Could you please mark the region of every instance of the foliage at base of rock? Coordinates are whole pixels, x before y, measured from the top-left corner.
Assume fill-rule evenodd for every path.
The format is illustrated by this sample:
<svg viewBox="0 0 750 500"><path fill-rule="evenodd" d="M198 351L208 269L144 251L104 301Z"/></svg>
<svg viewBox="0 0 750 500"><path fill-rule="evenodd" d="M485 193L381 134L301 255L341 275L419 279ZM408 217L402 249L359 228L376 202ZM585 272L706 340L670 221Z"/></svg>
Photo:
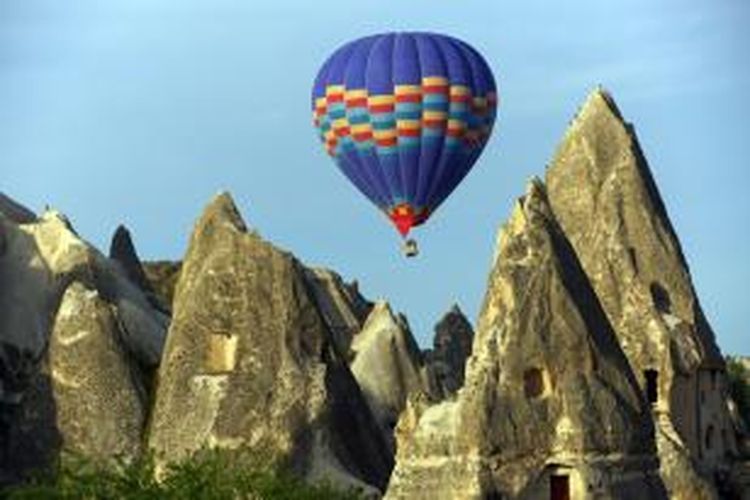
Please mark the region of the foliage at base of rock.
<svg viewBox="0 0 750 500"><path fill-rule="evenodd" d="M216 500L243 498L263 499L340 500L361 498L361 494L355 490L345 491L335 488L328 483L308 484L284 469L270 464L260 455L248 450L230 452L225 450L201 450L188 459L170 465L160 480L155 479L155 461L150 457L128 463L123 461L116 465L105 467L79 457L71 457L59 464L54 474L41 475L28 484L0 492L0 496L10 500L90 498L145 499L178 499L195 498Z"/></svg>

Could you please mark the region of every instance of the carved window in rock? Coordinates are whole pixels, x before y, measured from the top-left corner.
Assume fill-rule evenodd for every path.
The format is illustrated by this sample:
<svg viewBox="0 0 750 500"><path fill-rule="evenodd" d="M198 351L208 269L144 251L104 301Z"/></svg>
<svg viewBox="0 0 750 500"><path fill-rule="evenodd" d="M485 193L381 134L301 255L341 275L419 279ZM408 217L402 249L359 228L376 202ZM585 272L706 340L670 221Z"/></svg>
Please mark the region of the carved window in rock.
<svg viewBox="0 0 750 500"><path fill-rule="evenodd" d="M639 272L637 259L635 249L632 247L628 247L628 254L630 261L632 267L636 275Z"/></svg>
<svg viewBox="0 0 750 500"><path fill-rule="evenodd" d="M206 350L205 365L205 372L208 374L222 374L232 372L235 368L237 357L237 350L238 336L227 334L219 333L209 335L209 342Z"/></svg>
<svg viewBox="0 0 750 500"><path fill-rule="evenodd" d="M661 313L671 313L671 299L666 289L658 282L652 282L650 285L650 291L654 307Z"/></svg>
<svg viewBox="0 0 750 500"><path fill-rule="evenodd" d="M527 399L531 399L538 398L544 395L546 388L545 375L542 369L535 367L525 369L523 376L524 382L524 393Z"/></svg>
<svg viewBox="0 0 750 500"><path fill-rule="evenodd" d="M647 399L650 404L656 404L658 400L658 371L653 369L644 369L645 390Z"/></svg>

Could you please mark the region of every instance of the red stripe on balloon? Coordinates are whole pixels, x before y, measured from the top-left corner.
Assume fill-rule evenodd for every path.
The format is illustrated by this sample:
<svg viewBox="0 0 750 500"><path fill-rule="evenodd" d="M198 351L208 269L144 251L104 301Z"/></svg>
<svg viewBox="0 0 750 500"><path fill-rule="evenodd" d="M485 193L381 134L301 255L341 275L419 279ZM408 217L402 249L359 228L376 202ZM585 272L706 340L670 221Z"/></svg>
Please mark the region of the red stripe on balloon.
<svg viewBox="0 0 750 500"><path fill-rule="evenodd" d="M386 147L395 146L397 143L397 138L395 137L388 137L390 138L377 139L375 143L379 146Z"/></svg>
<svg viewBox="0 0 750 500"><path fill-rule="evenodd" d="M393 104L378 104L376 105L370 105L369 110L370 112L375 113L380 113L393 112L395 108Z"/></svg>

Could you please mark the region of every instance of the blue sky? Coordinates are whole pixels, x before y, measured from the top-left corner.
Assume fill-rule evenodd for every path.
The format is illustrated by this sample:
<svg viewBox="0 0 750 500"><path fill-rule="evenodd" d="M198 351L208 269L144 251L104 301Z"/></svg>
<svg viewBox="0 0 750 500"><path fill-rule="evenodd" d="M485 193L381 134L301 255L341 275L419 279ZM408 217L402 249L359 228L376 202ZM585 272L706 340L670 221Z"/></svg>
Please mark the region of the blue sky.
<svg viewBox="0 0 750 500"><path fill-rule="evenodd" d="M308 263L332 267L348 278L356 278L369 298L385 297L408 316L419 342L430 343L434 321L456 301L474 322L484 294L496 230L531 175L541 175L571 117L590 89L600 83L611 91L628 121L633 121L685 251L698 292L724 352L749 354L750 214L750 95L749 34L750 4L742 0L683 0L610 2L386 1L175 1L143 0L75 1L3 0L0 4L0 190L38 210L48 203L67 213L80 233L104 251L117 224L124 223L133 231L140 255L149 259L182 257L193 223L209 199L220 190L230 190L251 227ZM386 220L350 187L323 151L310 122L309 89L319 66L331 51L350 38L393 29L442 31L467 40L485 55L496 75L502 101L495 133L475 169L427 225L415 232L423 249L420 259L405 261L398 252L399 237Z"/></svg>

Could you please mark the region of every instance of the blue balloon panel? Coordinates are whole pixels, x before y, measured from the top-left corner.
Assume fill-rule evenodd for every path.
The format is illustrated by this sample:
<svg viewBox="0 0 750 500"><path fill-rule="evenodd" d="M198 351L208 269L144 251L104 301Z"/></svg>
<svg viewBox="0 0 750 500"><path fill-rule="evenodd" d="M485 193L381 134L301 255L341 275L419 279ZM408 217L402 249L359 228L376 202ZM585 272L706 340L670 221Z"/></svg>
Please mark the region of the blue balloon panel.
<svg viewBox="0 0 750 500"><path fill-rule="evenodd" d="M444 35L428 33L390 33L361 38L339 48L323 65L314 83L312 99L314 122L325 148L348 179L369 199L389 216L403 236L413 227L423 223L451 193L470 171L488 140L496 118L497 96L494 78L486 62L478 52L463 41Z"/></svg>

